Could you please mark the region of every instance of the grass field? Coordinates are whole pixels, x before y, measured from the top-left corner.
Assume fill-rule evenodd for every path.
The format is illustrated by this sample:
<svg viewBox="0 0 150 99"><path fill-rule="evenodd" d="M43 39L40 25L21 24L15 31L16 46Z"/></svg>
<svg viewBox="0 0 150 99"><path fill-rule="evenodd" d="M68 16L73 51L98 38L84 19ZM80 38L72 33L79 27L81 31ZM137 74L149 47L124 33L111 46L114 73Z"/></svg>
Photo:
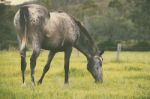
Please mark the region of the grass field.
<svg viewBox="0 0 150 99"><path fill-rule="evenodd" d="M80 53L80 57L77 57L76 53L74 52L71 57L70 72L70 85L64 85L64 80L63 53L58 53L52 62L51 68L46 75L42 85L38 86L35 86L34 90L31 90L30 85L30 74L29 59L32 52L27 52L27 61L26 80L26 84L27 84L26 88L21 88L21 80L20 59L18 51L0 51L0 99L150 99L150 52L121 52L120 62L115 62L116 52L105 52L104 56L103 73L104 77L104 82L101 84L95 84L93 79L90 74L86 69L86 60L84 56ZM42 51L38 59L37 64L35 71L35 79L37 83L42 73L43 67L47 59L48 51Z"/></svg>

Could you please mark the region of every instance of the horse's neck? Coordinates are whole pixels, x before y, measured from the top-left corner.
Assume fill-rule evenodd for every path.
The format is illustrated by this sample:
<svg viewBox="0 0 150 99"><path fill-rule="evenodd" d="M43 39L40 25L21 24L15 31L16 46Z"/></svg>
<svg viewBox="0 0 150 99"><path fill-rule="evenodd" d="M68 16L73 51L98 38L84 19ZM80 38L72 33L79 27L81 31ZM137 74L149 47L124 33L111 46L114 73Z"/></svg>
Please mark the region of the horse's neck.
<svg viewBox="0 0 150 99"><path fill-rule="evenodd" d="M89 39L89 35L85 35L85 33L81 33L80 36L77 41L75 46L80 52L84 54L87 58L88 59L92 56L94 56L96 54L97 48L95 44L94 43L90 37Z"/></svg>

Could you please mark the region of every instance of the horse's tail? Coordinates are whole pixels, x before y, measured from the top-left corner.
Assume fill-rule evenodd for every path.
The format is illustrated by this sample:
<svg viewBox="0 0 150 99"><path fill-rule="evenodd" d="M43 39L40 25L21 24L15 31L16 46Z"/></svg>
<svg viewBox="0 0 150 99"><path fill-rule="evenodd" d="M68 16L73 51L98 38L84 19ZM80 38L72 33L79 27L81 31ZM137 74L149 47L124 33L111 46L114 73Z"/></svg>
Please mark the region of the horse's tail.
<svg viewBox="0 0 150 99"><path fill-rule="evenodd" d="M23 6L21 7L20 8L20 20L19 18L20 22L21 34L21 44L20 48L23 49L26 47L27 41L28 28L29 22L29 11L27 6Z"/></svg>

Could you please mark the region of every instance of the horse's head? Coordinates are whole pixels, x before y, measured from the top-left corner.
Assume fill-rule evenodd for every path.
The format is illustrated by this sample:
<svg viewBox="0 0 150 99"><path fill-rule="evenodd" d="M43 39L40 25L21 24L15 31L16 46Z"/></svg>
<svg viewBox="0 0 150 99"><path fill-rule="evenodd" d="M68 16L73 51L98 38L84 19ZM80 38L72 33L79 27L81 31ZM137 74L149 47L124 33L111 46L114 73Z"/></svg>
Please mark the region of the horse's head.
<svg viewBox="0 0 150 99"><path fill-rule="evenodd" d="M102 54L105 52L103 51L99 53L94 56L91 57L88 62L87 67L88 70L92 75L96 82L103 82L103 78L102 67L102 60L103 62Z"/></svg>

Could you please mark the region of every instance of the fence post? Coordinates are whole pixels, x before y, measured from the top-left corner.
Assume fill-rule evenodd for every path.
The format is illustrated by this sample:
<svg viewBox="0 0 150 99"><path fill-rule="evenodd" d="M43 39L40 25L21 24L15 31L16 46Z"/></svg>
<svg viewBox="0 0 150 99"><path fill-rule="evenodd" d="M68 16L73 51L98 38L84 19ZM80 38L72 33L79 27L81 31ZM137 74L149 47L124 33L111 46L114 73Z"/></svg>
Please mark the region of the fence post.
<svg viewBox="0 0 150 99"><path fill-rule="evenodd" d="M117 45L117 50L116 61L120 61L120 56L121 48L121 44L119 42Z"/></svg>

